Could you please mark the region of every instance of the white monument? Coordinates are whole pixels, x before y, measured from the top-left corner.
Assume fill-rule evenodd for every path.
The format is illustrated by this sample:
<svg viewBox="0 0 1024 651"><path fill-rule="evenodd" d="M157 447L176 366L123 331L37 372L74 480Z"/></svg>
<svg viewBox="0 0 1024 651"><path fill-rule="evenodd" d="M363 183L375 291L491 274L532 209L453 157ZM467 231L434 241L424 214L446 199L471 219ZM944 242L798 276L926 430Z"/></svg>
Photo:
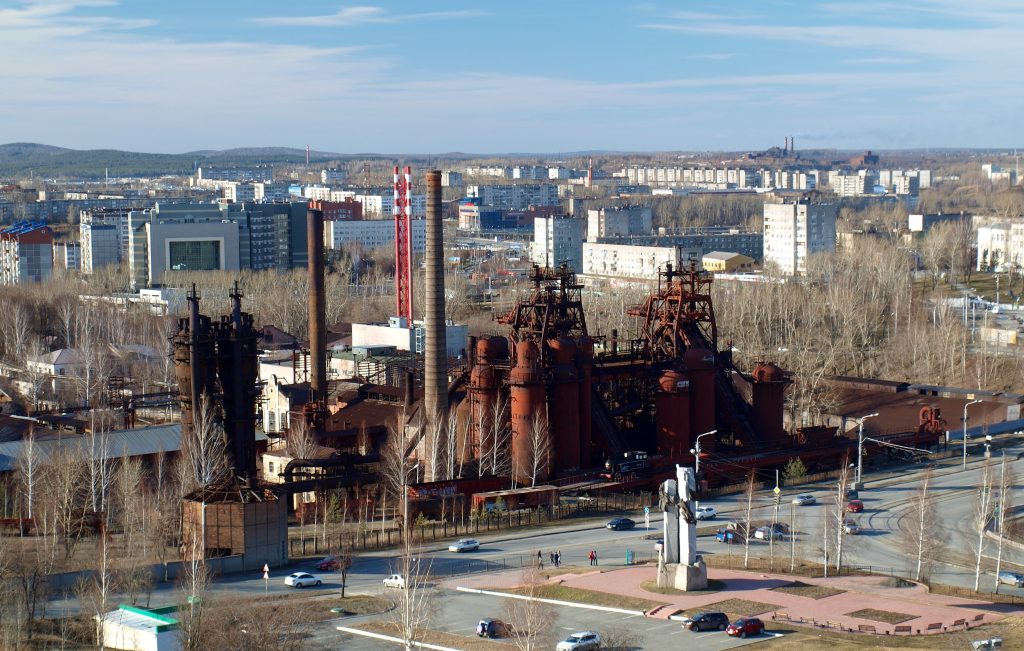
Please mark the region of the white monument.
<svg viewBox="0 0 1024 651"><path fill-rule="evenodd" d="M660 507L664 514L663 525L663 544L659 557L658 582L660 586L672 586L679 590L690 591L706 589L708 584L706 566L701 557L697 554L695 504L697 481L693 468L676 466L677 478L666 480L660 487Z"/></svg>

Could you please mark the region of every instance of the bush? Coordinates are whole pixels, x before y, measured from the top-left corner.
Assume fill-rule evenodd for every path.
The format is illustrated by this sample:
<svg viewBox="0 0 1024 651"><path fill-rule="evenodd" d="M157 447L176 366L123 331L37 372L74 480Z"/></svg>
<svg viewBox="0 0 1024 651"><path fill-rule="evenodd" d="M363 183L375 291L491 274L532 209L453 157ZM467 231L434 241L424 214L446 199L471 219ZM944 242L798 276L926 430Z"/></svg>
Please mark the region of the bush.
<svg viewBox="0 0 1024 651"><path fill-rule="evenodd" d="M787 485L799 483L807 474L807 468L799 457L795 457L790 459L787 463L782 472L783 481Z"/></svg>

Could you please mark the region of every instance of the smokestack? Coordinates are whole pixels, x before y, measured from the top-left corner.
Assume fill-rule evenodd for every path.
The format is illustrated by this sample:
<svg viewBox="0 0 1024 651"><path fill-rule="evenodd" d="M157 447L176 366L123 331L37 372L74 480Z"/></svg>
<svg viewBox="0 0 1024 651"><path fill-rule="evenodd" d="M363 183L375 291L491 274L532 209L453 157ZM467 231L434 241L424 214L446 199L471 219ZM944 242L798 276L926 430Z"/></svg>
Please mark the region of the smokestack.
<svg viewBox="0 0 1024 651"><path fill-rule="evenodd" d="M326 353L326 307L325 303L323 213L317 202L311 202L307 210L308 288L308 321L310 349L311 389L313 402L325 399L327 394Z"/></svg>
<svg viewBox="0 0 1024 651"><path fill-rule="evenodd" d="M795 148L794 137L790 136L790 154L795 153Z"/></svg>
<svg viewBox="0 0 1024 651"><path fill-rule="evenodd" d="M448 403L447 386L447 344L446 339L443 236L441 174L440 170L431 170L426 173L426 247L425 270L426 301L425 308L424 403L425 414L429 418L438 417L446 412Z"/></svg>

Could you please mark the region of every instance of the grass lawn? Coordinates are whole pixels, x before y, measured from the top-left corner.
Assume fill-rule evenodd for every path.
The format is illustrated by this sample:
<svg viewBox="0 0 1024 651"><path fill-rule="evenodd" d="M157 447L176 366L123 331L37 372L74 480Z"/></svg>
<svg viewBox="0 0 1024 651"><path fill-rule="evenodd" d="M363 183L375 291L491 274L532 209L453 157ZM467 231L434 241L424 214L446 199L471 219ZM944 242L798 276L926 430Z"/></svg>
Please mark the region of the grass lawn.
<svg viewBox="0 0 1024 651"><path fill-rule="evenodd" d="M814 599L820 599L844 593L846 591L812 584L808 584L798 581L796 581L789 584L771 589L777 592Z"/></svg>
<svg viewBox="0 0 1024 651"><path fill-rule="evenodd" d="M891 624L897 624L917 618L919 616L902 613L878 610L869 608L851 612L845 615L853 617Z"/></svg>
<svg viewBox="0 0 1024 651"><path fill-rule="evenodd" d="M379 613L386 611L392 605L389 600L379 597L367 595L350 595L343 599L339 597L326 601L324 605L329 608L338 607L343 608L350 613L357 615L363 615Z"/></svg>
<svg viewBox="0 0 1024 651"><path fill-rule="evenodd" d="M741 599L728 599L723 601L713 603L697 608L688 609L682 612L688 616L701 612L723 612L730 616L730 619L747 616L753 616L781 609L778 605Z"/></svg>
<svg viewBox="0 0 1024 651"><path fill-rule="evenodd" d="M644 590L653 593L665 595L684 596L698 594L707 594L717 592L722 590L726 587L724 582L718 580L710 579L708 582L708 589L697 591L684 591L676 589L672 587L659 587L656 580L650 580L642 582L640 587Z"/></svg>
<svg viewBox="0 0 1024 651"><path fill-rule="evenodd" d="M536 597L631 610L648 611L663 604L658 602L639 598L624 596L584 589L570 587L562 585L546 584L532 587L533 593ZM517 587L515 588L499 588L494 591L516 594L528 594L532 588L527 587Z"/></svg>
<svg viewBox="0 0 1024 651"><path fill-rule="evenodd" d="M788 633L782 637L760 643L758 647L773 651L803 651L807 649L827 649L831 651L866 651L871 650L886 651L898 649L971 649L970 641L998 637L1003 638L1003 649L1024 649L1024 618L1010 617L991 624L959 632L922 636L893 636L839 633L814 629L782 623L767 622L768 630Z"/></svg>

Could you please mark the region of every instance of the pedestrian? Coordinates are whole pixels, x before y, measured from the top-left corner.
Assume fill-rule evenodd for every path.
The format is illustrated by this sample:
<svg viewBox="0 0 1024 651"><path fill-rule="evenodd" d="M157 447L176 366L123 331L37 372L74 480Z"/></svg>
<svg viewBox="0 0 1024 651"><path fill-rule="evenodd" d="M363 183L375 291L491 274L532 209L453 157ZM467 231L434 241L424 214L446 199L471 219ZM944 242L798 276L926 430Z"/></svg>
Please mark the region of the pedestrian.
<svg viewBox="0 0 1024 651"><path fill-rule="evenodd" d="M543 570L544 566L543 561L542 551L538 550L537 555L537 561L539 569Z"/></svg>
<svg viewBox="0 0 1024 651"><path fill-rule="evenodd" d="M561 555L560 550L555 552L555 565L556 567L560 567L560 565Z"/></svg>
<svg viewBox="0 0 1024 651"><path fill-rule="evenodd" d="M589 554L589 559L591 567L592 566L596 565L596 551L592 550Z"/></svg>
<svg viewBox="0 0 1024 651"><path fill-rule="evenodd" d="M549 561L551 565L556 566L557 566L557 564L555 558L555 553L550 551L549 556Z"/></svg>

